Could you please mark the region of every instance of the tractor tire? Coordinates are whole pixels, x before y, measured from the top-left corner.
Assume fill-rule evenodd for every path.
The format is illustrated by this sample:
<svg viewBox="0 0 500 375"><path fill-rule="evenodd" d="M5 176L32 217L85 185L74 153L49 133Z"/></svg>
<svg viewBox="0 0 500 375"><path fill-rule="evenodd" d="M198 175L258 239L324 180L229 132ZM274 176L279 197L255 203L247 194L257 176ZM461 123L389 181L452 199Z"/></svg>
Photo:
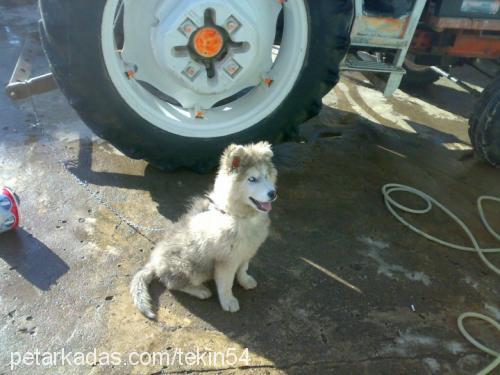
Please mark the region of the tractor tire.
<svg viewBox="0 0 500 375"><path fill-rule="evenodd" d="M204 136L179 134L168 130L148 119L138 109L133 107L118 88L110 73L103 50L103 20L107 3L119 0L39 0L42 18L40 29L43 46L58 85L72 106L87 125L100 137L108 141L125 154L134 159L144 159L163 170L173 170L183 166L201 173L212 170L216 166L220 154L229 143L243 144L260 140L266 140L274 143L295 135L298 124L316 115L322 107L322 97L339 81L339 65L349 46L349 34L352 18L352 0L295 0L284 4L291 7L296 2L302 2L306 21L304 27L307 33L304 58L294 82L290 83L290 89L280 102L261 118L244 124L243 128L222 135ZM205 120L199 120L200 128L205 127Z"/></svg>
<svg viewBox="0 0 500 375"><path fill-rule="evenodd" d="M498 167L500 166L500 77L497 77L484 89L474 107L473 112L469 120L469 135L476 154L480 160L487 162L492 165Z"/></svg>

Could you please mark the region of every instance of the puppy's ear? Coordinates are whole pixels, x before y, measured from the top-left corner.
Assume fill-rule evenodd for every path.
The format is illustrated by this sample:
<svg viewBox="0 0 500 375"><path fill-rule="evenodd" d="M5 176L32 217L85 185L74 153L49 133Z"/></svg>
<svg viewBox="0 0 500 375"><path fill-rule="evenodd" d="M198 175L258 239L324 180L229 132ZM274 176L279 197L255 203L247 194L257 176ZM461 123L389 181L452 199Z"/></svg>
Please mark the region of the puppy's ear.
<svg viewBox="0 0 500 375"><path fill-rule="evenodd" d="M262 141L257 143L256 142L255 146L261 156L266 159L270 159L273 157L273 153L272 148L270 143L266 141Z"/></svg>
<svg viewBox="0 0 500 375"><path fill-rule="evenodd" d="M244 146L232 144L226 148L222 156L221 161L221 168L224 168L228 172L234 172L238 170L241 164L243 158L245 154L245 150Z"/></svg>

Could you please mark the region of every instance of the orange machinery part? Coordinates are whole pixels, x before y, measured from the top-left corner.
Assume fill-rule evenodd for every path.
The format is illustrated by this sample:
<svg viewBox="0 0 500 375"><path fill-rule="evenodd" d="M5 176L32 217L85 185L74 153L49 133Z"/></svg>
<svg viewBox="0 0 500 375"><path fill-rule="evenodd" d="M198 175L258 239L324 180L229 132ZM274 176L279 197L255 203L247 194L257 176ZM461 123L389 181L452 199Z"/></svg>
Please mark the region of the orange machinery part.
<svg viewBox="0 0 500 375"><path fill-rule="evenodd" d="M430 53L442 55L462 57L473 58L478 58L495 59L500 58L500 36L496 35L482 35L480 31L466 30L457 30L454 40L453 45L440 45L439 38L440 34L435 34L429 31L417 30L412 41L410 49L413 53ZM432 43L435 36L437 36L437 42Z"/></svg>

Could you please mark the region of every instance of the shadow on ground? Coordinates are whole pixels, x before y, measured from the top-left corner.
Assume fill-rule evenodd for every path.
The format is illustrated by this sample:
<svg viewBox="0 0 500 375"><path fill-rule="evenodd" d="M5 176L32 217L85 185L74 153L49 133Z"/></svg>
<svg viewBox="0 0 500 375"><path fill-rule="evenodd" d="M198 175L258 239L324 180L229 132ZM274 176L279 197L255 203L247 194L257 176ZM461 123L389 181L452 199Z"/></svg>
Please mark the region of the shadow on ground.
<svg viewBox="0 0 500 375"><path fill-rule="evenodd" d="M457 87L439 84L440 83L436 83L423 87L406 88L402 90L409 95L415 97L435 106L468 119L472 113L475 101L475 97L471 94L467 92L459 90Z"/></svg>
<svg viewBox="0 0 500 375"><path fill-rule="evenodd" d="M23 229L16 229L18 230L7 232L2 234L2 248L0 252L0 258L4 260L9 266L11 270L15 270L18 274L40 290L48 291L52 285L56 284L58 279L69 271L69 267L59 256L37 239Z"/></svg>

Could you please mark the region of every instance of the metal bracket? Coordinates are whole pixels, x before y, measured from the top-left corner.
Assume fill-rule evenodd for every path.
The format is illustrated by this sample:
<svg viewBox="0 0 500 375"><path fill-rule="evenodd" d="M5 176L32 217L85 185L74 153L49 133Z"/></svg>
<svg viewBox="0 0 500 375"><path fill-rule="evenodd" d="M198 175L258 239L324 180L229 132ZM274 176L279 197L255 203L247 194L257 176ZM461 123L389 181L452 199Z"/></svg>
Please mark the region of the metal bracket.
<svg viewBox="0 0 500 375"><path fill-rule="evenodd" d="M38 38L38 34L31 34L26 40L23 47L9 82L5 88L6 95L13 100L19 100L28 98L35 95L47 92L58 88L52 73L47 73L39 76L31 77L32 64L31 63L34 57L35 43Z"/></svg>

